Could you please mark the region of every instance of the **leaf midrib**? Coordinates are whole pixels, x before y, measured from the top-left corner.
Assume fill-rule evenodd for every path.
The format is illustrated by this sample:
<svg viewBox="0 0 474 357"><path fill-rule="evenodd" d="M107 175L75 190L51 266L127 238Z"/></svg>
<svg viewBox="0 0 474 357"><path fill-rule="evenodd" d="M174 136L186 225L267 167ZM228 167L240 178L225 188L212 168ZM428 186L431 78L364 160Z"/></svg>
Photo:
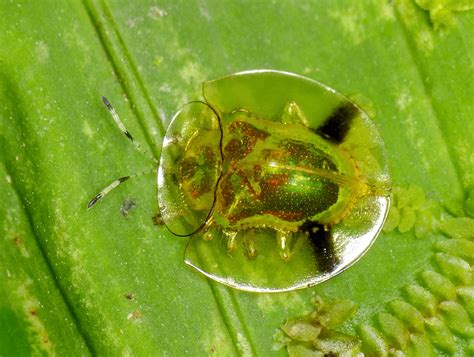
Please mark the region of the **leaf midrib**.
<svg viewBox="0 0 474 357"><path fill-rule="evenodd" d="M91 21L92 26L108 59L111 64L115 74L117 75L120 86L129 99L129 105L137 120L145 137L146 142L154 154L155 158L159 158L159 154L156 149L156 143L151 137L149 128L155 124L158 126L160 138L164 136L165 130L157 110L154 105L134 62L129 52L106 4L102 1L101 9L90 0L83 0L83 5ZM126 61L119 61L118 57L123 57ZM138 108L146 111L143 115Z"/></svg>

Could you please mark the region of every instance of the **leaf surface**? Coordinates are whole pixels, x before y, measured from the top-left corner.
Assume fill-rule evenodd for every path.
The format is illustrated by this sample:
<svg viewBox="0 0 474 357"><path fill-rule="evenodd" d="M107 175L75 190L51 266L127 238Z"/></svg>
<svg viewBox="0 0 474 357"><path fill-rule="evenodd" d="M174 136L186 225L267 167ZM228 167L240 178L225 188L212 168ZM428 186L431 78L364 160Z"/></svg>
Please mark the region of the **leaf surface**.
<svg viewBox="0 0 474 357"><path fill-rule="evenodd" d="M286 353L284 349L273 351L276 331L289 319L312 311L311 298L319 294L328 300L349 299L359 306L355 316L341 327L344 332L355 334L363 339L363 351L369 351L372 328L357 328L372 323L375 314L385 308L390 300L413 295L413 285L429 289L419 278L419 272L433 269L456 284L461 291L455 303L465 309L472 283L459 265L434 249L447 239L439 233L417 240L414 231L382 233L367 255L348 271L321 285L301 291L269 295L238 292L208 281L182 264L186 239L175 237L151 220L157 212L155 175L145 175L124 185L89 212L85 208L90 198L115 178L155 167L153 163L138 154L116 128L99 96L108 96L128 128L147 150L158 156L164 131L175 111L189 100L201 99L201 82L241 70L267 68L298 73L325 83L352 98L372 116L386 144L394 186L418 185L431 201L438 202L453 216L464 216L462 203L474 186L473 114L474 12L449 9L453 23L435 27L429 12L410 0L384 1L286 1L275 3L260 1L134 1L88 1L2 2L0 30L0 263L0 354L165 354L216 355ZM468 352L469 331L461 331L456 322L463 313L456 304L434 309L428 344L436 351ZM405 346L404 333L384 312L374 326L388 344L398 349L422 347L421 337ZM452 339L435 337L444 325Z"/></svg>

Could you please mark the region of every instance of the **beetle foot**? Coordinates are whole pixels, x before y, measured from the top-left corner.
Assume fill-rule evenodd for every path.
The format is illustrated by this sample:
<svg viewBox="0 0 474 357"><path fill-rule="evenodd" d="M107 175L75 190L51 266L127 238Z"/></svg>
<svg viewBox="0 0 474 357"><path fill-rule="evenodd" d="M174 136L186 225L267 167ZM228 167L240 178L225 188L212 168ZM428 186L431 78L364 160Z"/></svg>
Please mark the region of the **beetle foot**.
<svg viewBox="0 0 474 357"><path fill-rule="evenodd" d="M292 255L292 253L290 247L291 242L292 238L293 238L292 233L286 232L288 233L279 232L279 230L276 234L277 244L279 252L281 258L286 261L290 259Z"/></svg>
<svg viewBox="0 0 474 357"><path fill-rule="evenodd" d="M293 101L292 101L288 103L287 103L284 109L282 117L282 123L285 124L295 124L302 125L309 128L309 124L307 119L305 115L302 111L300 107Z"/></svg>
<svg viewBox="0 0 474 357"><path fill-rule="evenodd" d="M257 258L258 252L256 248L255 233L253 230L248 233L248 237L245 242L244 245L245 250L244 250L246 257L250 260L254 260Z"/></svg>
<svg viewBox="0 0 474 357"><path fill-rule="evenodd" d="M213 232L209 230L207 231L202 235L204 236L202 236L205 241L209 241L213 239Z"/></svg>
<svg viewBox="0 0 474 357"><path fill-rule="evenodd" d="M227 244L227 250L230 254L231 253L235 251L237 247L237 239L236 241L237 233L239 232L233 231L225 231L223 232L226 238Z"/></svg>

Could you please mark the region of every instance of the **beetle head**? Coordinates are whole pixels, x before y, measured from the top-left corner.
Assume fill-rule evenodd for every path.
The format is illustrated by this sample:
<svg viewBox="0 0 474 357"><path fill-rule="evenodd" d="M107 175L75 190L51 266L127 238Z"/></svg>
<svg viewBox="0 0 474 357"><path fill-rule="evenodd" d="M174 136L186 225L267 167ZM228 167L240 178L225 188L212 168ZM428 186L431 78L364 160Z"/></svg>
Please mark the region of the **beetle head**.
<svg viewBox="0 0 474 357"><path fill-rule="evenodd" d="M168 229L174 234L180 236L188 236L200 230L206 223L211 215L215 200L215 192L222 169L222 156L221 147L222 133L218 115L210 106L202 102L191 102L179 110L172 120L167 130L163 143L158 173L158 202L163 220Z"/></svg>

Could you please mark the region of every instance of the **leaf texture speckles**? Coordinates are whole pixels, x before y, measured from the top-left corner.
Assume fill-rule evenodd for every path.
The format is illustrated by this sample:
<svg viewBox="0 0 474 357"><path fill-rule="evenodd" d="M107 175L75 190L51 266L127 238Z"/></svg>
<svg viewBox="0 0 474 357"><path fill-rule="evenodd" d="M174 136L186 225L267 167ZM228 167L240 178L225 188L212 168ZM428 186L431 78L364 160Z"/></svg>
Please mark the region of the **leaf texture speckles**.
<svg viewBox="0 0 474 357"><path fill-rule="evenodd" d="M405 346L421 351L468 353L472 330L466 329L466 311L472 310L470 237L443 237L438 230L428 230L416 236L416 229L385 231L364 258L348 271L322 285L298 292L273 295L240 293L212 283L186 268L182 261L186 242L151 222L157 212L155 178L147 176L128 182L89 212L84 209L90 197L112 180L151 167L148 160L139 156L115 127L99 97L108 96L132 134L158 157L163 133L175 111L189 100L201 99L201 81L241 70L267 68L295 72L318 80L357 100L370 112L386 143L394 184L401 187L420 186L429 201L437 202L447 214L466 219L474 183L472 79L474 51L474 12L450 8L452 17L434 17L433 9L422 9L415 0L377 1L281 1L276 7L269 2L161 1L122 2L89 0L65 2L1 2L0 10L0 80L0 268L0 325L0 354L103 354L107 353L221 355L265 355L272 351L273 335L289 316L303 316L311 310L311 297L321 294L326 302L346 298L359 306L355 316L341 325L341 332L360 337L363 350L381 352ZM425 325L413 321L409 331L425 330L406 338L404 317L411 307L420 312ZM126 219L120 209L131 198L137 205ZM433 26L444 19L451 21L449 26ZM377 316L375 326L371 317L385 308L387 312ZM272 352L285 356L285 348ZM440 284L451 287L441 292ZM448 302L439 305L440 296Z"/></svg>

